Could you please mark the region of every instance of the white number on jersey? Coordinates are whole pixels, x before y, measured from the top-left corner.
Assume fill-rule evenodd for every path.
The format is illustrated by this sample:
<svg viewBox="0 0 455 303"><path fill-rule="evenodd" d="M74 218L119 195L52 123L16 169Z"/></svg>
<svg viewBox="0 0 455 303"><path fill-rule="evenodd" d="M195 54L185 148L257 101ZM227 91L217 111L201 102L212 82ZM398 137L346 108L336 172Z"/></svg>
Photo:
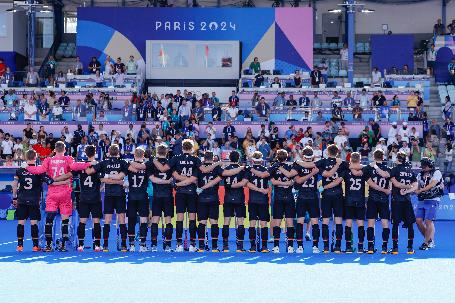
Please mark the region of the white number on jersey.
<svg viewBox="0 0 455 303"><path fill-rule="evenodd" d="M352 190L357 191L361 189L362 183L361 184L362 180L363 179L358 179L350 178L350 184L351 182L350 190Z"/></svg>
<svg viewBox="0 0 455 303"><path fill-rule="evenodd" d="M54 178L64 175L65 173L64 167L52 167L53 173L53 178Z"/></svg>
<svg viewBox="0 0 455 303"><path fill-rule="evenodd" d="M192 167L186 168L187 167L183 167L181 173L181 175L188 177L191 177L192 175Z"/></svg>
<svg viewBox="0 0 455 303"><path fill-rule="evenodd" d="M254 179L253 181L254 185L260 189L264 189L264 179ZM259 183L260 185L260 186L258 185Z"/></svg>
<svg viewBox="0 0 455 303"><path fill-rule="evenodd" d="M371 179L376 183L376 184L382 188L386 188L386 181L387 183L386 179L381 177L382 178L375 177Z"/></svg>
<svg viewBox="0 0 455 303"><path fill-rule="evenodd" d="M27 190L33 189L32 188L32 179L30 178L25 178L24 180L26 184L22 187Z"/></svg>
<svg viewBox="0 0 455 303"><path fill-rule="evenodd" d="M309 187L314 187L315 178L313 177L312 177L306 181L302 184L302 187L308 188Z"/></svg>
<svg viewBox="0 0 455 303"><path fill-rule="evenodd" d="M144 180L144 176L138 176L134 175L132 176L133 182L132 187L136 188L141 187L141 184L142 186ZM137 183L137 179L139 179L139 183Z"/></svg>
<svg viewBox="0 0 455 303"><path fill-rule="evenodd" d="M91 176L87 176L87 177L84 181L83 185L91 188L92 186L93 188L93 182Z"/></svg>

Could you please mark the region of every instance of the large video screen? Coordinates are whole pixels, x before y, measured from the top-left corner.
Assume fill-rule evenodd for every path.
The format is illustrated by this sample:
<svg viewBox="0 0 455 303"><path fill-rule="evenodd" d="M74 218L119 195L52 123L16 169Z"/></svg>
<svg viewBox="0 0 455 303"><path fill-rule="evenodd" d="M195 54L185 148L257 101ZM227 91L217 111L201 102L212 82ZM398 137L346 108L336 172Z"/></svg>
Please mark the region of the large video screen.
<svg viewBox="0 0 455 303"><path fill-rule="evenodd" d="M199 41L177 40L173 41L167 40L148 40L146 43L146 61L147 65L146 76L147 79L238 79L240 70L240 46L239 41Z"/></svg>

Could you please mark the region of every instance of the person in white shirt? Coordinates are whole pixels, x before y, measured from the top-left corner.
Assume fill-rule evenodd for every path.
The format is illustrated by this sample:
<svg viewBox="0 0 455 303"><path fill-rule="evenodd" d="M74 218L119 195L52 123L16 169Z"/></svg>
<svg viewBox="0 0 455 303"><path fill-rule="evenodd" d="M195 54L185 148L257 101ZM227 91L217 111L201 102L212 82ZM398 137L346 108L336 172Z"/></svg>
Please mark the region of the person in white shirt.
<svg viewBox="0 0 455 303"><path fill-rule="evenodd" d="M362 109L366 109L370 107L371 106L370 101L368 97L367 92L365 88L363 88L361 93L360 95L359 102L358 102L360 106Z"/></svg>
<svg viewBox="0 0 455 303"><path fill-rule="evenodd" d="M235 120L238 114L238 109L234 104L230 104L230 105L227 109L227 114L229 115L230 119Z"/></svg>
<svg viewBox="0 0 455 303"><path fill-rule="evenodd" d="M398 133L397 124L397 122L393 122L392 125L393 126L389 128L387 144L387 146L389 146L394 142L396 142L396 137Z"/></svg>
<svg viewBox="0 0 455 303"><path fill-rule="evenodd" d="M98 133L99 136L103 135L107 135L107 133L108 132L104 131L104 126L103 124L99 124L97 133Z"/></svg>
<svg viewBox="0 0 455 303"><path fill-rule="evenodd" d="M210 133L210 137L213 141L216 137L216 130L213 126L213 123L211 122L209 122L206 128L206 134L209 135Z"/></svg>
<svg viewBox="0 0 455 303"><path fill-rule="evenodd" d="M124 73L120 72L118 72L114 75L115 81L115 86L118 87L123 87L124 85L125 76Z"/></svg>
<svg viewBox="0 0 455 303"><path fill-rule="evenodd" d="M340 51L340 69L343 70L347 70L348 68L348 47L346 43L344 43L343 47Z"/></svg>
<svg viewBox="0 0 455 303"><path fill-rule="evenodd" d="M420 137L420 133L419 133L414 126L413 128L412 126L411 131L409 134L410 139L412 137L419 139L418 138Z"/></svg>
<svg viewBox="0 0 455 303"><path fill-rule="evenodd" d="M407 141L409 144L409 131L406 120L402 123L402 127L398 130L398 135L400 135L403 141Z"/></svg>
<svg viewBox="0 0 455 303"><path fill-rule="evenodd" d="M217 141L214 141L213 146L211 149L212 153L213 151L214 156L218 156L219 160L221 157L221 148L220 150L219 145Z"/></svg>
<svg viewBox="0 0 455 303"><path fill-rule="evenodd" d="M372 72L372 83L370 83L374 86L380 86L381 84L381 72L377 69L379 68L375 67Z"/></svg>
<svg viewBox="0 0 455 303"><path fill-rule="evenodd" d="M136 131L135 133L133 126L134 128L133 124L129 124L129 127L126 133L127 137L129 134L132 138L136 138Z"/></svg>
<svg viewBox="0 0 455 303"><path fill-rule="evenodd" d="M431 74L433 74L436 58L436 53L435 46L433 43L430 48L427 52L427 65L430 70L429 70Z"/></svg>
<svg viewBox="0 0 455 303"><path fill-rule="evenodd" d="M52 109L52 112L54 120L62 120L63 118L63 109L59 103L57 103L59 102L55 103Z"/></svg>
<svg viewBox="0 0 455 303"><path fill-rule="evenodd" d="M387 156L387 151L388 151L385 138L381 137L379 140L378 144L376 145L376 149L379 149L383 151L385 159Z"/></svg>
<svg viewBox="0 0 455 303"><path fill-rule="evenodd" d="M24 119L27 121L36 121L37 108L33 99L30 99L28 103L24 106Z"/></svg>
<svg viewBox="0 0 455 303"><path fill-rule="evenodd" d="M265 137L268 138L270 137L270 133L268 129L266 128L265 124L261 124L261 127L257 134L257 138Z"/></svg>
<svg viewBox="0 0 455 303"><path fill-rule="evenodd" d="M65 126L61 133L62 136L65 136L65 142L67 143L71 143L71 142L73 138L73 133L68 130L68 126Z"/></svg>
<svg viewBox="0 0 455 303"><path fill-rule="evenodd" d="M398 150L405 153L406 155L406 160L409 161L411 153L411 151L408 145L408 143L406 140L402 141L402 147Z"/></svg>
<svg viewBox="0 0 455 303"><path fill-rule="evenodd" d="M345 143L348 143L348 139L347 137L341 129L340 129L334 139L334 142L340 150L341 150Z"/></svg>
<svg viewBox="0 0 455 303"><path fill-rule="evenodd" d="M7 155L8 156L12 156L14 143L13 139L9 134L5 134L5 141L4 139L1 143L2 153L2 158L5 159Z"/></svg>

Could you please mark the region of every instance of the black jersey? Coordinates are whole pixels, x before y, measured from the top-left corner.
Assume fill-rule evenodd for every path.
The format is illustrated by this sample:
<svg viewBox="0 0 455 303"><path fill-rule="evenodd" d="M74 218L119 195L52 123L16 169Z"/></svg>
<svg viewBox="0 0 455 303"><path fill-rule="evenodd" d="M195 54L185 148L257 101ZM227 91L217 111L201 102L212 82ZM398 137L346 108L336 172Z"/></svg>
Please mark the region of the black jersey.
<svg viewBox="0 0 455 303"><path fill-rule="evenodd" d="M368 165L366 170L367 172L367 177L372 180L375 184L384 189L388 189L390 184L390 176L389 178L385 178L379 175L375 168L371 167L372 166ZM373 201L387 203L389 202L389 196L384 193L371 188L369 190L369 198L373 200ZM378 163L378 167L382 170L390 173L390 169L385 162Z"/></svg>
<svg viewBox="0 0 455 303"><path fill-rule="evenodd" d="M149 175L147 170L146 169L142 170L139 170L136 172L127 171L128 181L128 199L138 201L146 201L148 196L147 190L148 184L148 179Z"/></svg>
<svg viewBox="0 0 455 303"><path fill-rule="evenodd" d="M262 178L252 173L250 168L247 172L247 178L249 182L253 184L257 187L261 189L268 189L269 187L269 183L270 177L264 178ZM268 195L254 190L249 190L249 203L264 204L268 203ZM261 165L254 165L251 167L258 171L262 172L266 172L267 168Z"/></svg>
<svg viewBox="0 0 455 303"><path fill-rule="evenodd" d="M344 172L349 167L345 161L342 161L338 169L333 176L329 177L322 177L322 186L327 185L336 180L337 178L342 177ZM322 174L325 171L330 171L336 164L336 158L329 158L327 159L322 159L316 162L316 165ZM343 196L342 183L330 189L324 190L323 195L326 196Z"/></svg>
<svg viewBox="0 0 455 303"><path fill-rule="evenodd" d="M199 168L201 166L201 162L199 158L190 154L184 154L176 155L168 162L172 172L176 172L180 175L187 177L193 176L197 177ZM192 194L196 192L196 184L192 184L185 186L181 187L177 187L177 192L180 193Z"/></svg>
<svg viewBox="0 0 455 303"><path fill-rule="evenodd" d="M227 177L223 177L224 184L225 190L225 202L234 203L245 203L244 187L236 188L232 188L232 185L241 182L246 178L246 174L244 169L237 174ZM229 164L224 170L229 170L237 168L241 166L237 164Z"/></svg>
<svg viewBox="0 0 455 303"><path fill-rule="evenodd" d="M300 199L309 200L313 200L318 198L317 181L317 175L315 175L303 183L301 184L296 183L294 184L294 188L298 191L298 195ZM313 168L306 168L300 165L296 162L292 165L292 169L293 169L298 173L297 176L302 177L309 175L312 172Z"/></svg>
<svg viewBox="0 0 455 303"><path fill-rule="evenodd" d="M269 170L271 178L279 181L284 182L290 181L290 179L283 174L279 169L282 166L285 170L290 171L291 169L291 165L284 163L275 163ZM275 186L274 187L274 199L277 200L284 200L293 199L292 186L285 187Z"/></svg>
<svg viewBox="0 0 455 303"><path fill-rule="evenodd" d="M161 184L153 183L153 196L159 198L169 198L173 195L172 191L173 189L171 184ZM146 163L146 167L149 174L157 178L164 180L168 180L172 178L172 171L170 170L163 172L159 171L154 165L152 159ZM158 162L165 166L169 161L165 158L156 158Z"/></svg>
<svg viewBox="0 0 455 303"><path fill-rule="evenodd" d="M406 185L410 185L418 180L415 175L412 171L411 165L405 164L399 164L391 170L390 176L395 178L399 182ZM411 194L402 195L400 192L400 188L395 187L392 183L392 199L395 201L411 201Z"/></svg>
<svg viewBox="0 0 455 303"><path fill-rule="evenodd" d="M211 171L207 173L205 173L199 172L198 177L198 186L199 188L205 185L218 177L221 177L222 171L221 167L217 166ZM202 191L199 195L199 202L214 202L218 203L219 201L218 188L219 190L219 183L214 186L209 188ZM201 165L204 166L204 164Z"/></svg>
<svg viewBox="0 0 455 303"><path fill-rule="evenodd" d="M79 173L80 200L81 203L99 203L101 199L100 191L101 181L100 182L101 175L99 171L97 171L90 175L86 174L84 170ZM96 164L95 169L96 171Z"/></svg>
<svg viewBox="0 0 455 303"><path fill-rule="evenodd" d="M123 172L126 176L128 173L128 164L126 161L116 157L111 157L107 159L100 162L97 166L103 177L106 174L112 175L119 174ZM105 184L105 194L108 196L125 196L125 191L123 185L119 184Z"/></svg>
<svg viewBox="0 0 455 303"><path fill-rule="evenodd" d="M42 183L46 181L48 177L44 174L37 175L29 173L25 168L18 168L15 175L17 177L18 183L17 199L19 204L39 205L41 197L42 187Z"/></svg>
<svg viewBox="0 0 455 303"><path fill-rule="evenodd" d="M355 176L349 168L344 171L343 177L345 184L345 205L350 206L355 206L360 207L365 205L366 187L365 183L367 182L366 176L366 172L367 168L363 166L362 171L363 172L362 176Z"/></svg>

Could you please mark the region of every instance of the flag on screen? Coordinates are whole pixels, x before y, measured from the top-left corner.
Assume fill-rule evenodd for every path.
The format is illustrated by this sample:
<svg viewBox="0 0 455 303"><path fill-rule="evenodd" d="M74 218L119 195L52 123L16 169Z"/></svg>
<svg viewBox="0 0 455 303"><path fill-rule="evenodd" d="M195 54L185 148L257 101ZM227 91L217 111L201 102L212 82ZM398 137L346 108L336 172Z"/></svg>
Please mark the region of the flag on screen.
<svg viewBox="0 0 455 303"><path fill-rule="evenodd" d="M208 45L205 45L205 62L206 68L208 67L208 63L209 49Z"/></svg>
<svg viewBox="0 0 455 303"><path fill-rule="evenodd" d="M165 63L165 53L163 44L160 45L159 57L161 57L161 63L164 68L166 64Z"/></svg>

